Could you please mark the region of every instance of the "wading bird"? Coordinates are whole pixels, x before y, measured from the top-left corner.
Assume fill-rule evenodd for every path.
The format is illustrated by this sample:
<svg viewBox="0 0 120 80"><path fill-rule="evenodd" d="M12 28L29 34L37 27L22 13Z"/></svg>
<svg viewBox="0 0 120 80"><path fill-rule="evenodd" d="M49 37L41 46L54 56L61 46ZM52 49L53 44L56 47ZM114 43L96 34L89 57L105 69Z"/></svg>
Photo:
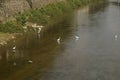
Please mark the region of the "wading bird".
<svg viewBox="0 0 120 80"><path fill-rule="evenodd" d="M33 61L32 60L28 60L28 63L33 63Z"/></svg>
<svg viewBox="0 0 120 80"><path fill-rule="evenodd" d="M75 36L76 41L79 40L79 37L77 36Z"/></svg>
<svg viewBox="0 0 120 80"><path fill-rule="evenodd" d="M113 36L115 37L115 41L116 39L117 41L118 35Z"/></svg>
<svg viewBox="0 0 120 80"><path fill-rule="evenodd" d="M16 48L16 46L15 46L11 49L15 50Z"/></svg>
<svg viewBox="0 0 120 80"><path fill-rule="evenodd" d="M57 40L57 43L60 44L61 37L60 36Z"/></svg>
<svg viewBox="0 0 120 80"><path fill-rule="evenodd" d="M11 49L13 49L13 53L17 52L16 51L16 46L15 46Z"/></svg>
<svg viewBox="0 0 120 80"><path fill-rule="evenodd" d="M40 28L39 27L37 33L40 33L42 29Z"/></svg>

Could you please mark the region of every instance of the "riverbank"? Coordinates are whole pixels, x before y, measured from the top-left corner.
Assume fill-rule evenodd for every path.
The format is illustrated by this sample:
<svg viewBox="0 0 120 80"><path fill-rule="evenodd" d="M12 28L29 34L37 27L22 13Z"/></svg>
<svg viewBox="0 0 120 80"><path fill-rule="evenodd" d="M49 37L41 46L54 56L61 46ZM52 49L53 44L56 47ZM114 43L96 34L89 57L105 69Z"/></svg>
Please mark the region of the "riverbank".
<svg viewBox="0 0 120 80"><path fill-rule="evenodd" d="M41 8L31 9L21 14L22 13L17 14L14 19L6 20L8 21L2 22L0 24L0 32L9 34L10 33L21 33L28 30L23 30L25 29L32 28L32 25L37 24L37 25L41 25L47 27L51 26L59 22L64 18L65 18L66 15L74 10L74 9L85 6L86 5L94 4L95 2L95 4L98 3L102 3L105 1L101 0L73 0L75 1L71 0L65 0L65 1L63 0L63 1L56 3L49 4ZM32 31L34 31L33 28Z"/></svg>
<svg viewBox="0 0 120 80"><path fill-rule="evenodd" d="M15 36L18 34L12 33L14 34L5 33L1 33L0 31L0 45L6 45L9 40L17 39L16 38Z"/></svg>

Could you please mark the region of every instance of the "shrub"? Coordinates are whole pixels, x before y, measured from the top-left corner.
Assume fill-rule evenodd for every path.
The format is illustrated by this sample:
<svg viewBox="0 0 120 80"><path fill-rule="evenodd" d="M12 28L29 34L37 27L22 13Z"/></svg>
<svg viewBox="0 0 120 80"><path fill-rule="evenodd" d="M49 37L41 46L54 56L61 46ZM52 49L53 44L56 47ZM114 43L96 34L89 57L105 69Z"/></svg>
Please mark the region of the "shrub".
<svg viewBox="0 0 120 80"><path fill-rule="evenodd" d="M9 33L22 32L23 31L22 27L18 26L17 24L15 25L16 24L11 21L6 21L8 22L3 23L5 24L1 23L0 26L0 32L5 32L5 33L9 32Z"/></svg>
<svg viewBox="0 0 120 80"><path fill-rule="evenodd" d="M26 15L21 14L16 17L16 21L20 24L24 26L26 24L27 20L25 16Z"/></svg>

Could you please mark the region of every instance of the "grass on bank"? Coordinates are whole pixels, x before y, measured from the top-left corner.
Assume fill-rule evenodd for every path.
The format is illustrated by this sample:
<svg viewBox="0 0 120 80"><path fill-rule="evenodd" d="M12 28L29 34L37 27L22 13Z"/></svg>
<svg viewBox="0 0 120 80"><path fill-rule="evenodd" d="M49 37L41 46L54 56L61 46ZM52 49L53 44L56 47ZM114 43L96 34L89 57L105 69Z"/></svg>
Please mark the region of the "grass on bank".
<svg viewBox="0 0 120 80"><path fill-rule="evenodd" d="M62 16L68 13L74 9L82 6L85 5L95 2L101 2L104 0L64 0L66 1L62 1L57 3L49 4L41 8L35 9L30 9L29 11L25 11L24 13L16 15L15 20L16 21L9 20L11 21L7 21L3 23L0 23L0 32L10 33L14 33L23 32L23 26L27 26L26 24L27 22L36 23L44 25L49 25L54 24L60 21L55 19L58 18L56 19L61 19Z"/></svg>

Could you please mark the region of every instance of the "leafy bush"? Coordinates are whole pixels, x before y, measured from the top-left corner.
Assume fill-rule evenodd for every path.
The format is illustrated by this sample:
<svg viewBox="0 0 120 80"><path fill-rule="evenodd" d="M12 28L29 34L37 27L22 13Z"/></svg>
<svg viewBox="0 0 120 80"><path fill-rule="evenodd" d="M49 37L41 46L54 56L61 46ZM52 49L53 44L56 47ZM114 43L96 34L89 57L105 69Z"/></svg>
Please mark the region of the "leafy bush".
<svg viewBox="0 0 120 80"><path fill-rule="evenodd" d="M27 21L25 15L21 14L16 17L16 21L20 24L24 26Z"/></svg>
<svg viewBox="0 0 120 80"><path fill-rule="evenodd" d="M22 27L18 26L17 24L15 25L16 24L11 21L7 21L7 22L3 24L1 22L0 27L0 32L5 32L5 33L9 32L9 33L22 32L23 31Z"/></svg>

